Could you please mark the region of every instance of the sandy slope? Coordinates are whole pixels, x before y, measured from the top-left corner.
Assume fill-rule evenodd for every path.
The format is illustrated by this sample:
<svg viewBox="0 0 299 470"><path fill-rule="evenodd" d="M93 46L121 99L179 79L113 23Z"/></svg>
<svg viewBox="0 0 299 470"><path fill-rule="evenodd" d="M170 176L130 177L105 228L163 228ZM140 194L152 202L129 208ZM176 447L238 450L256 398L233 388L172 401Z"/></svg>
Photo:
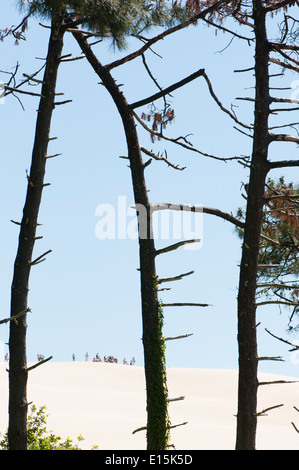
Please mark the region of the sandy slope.
<svg viewBox="0 0 299 470"><path fill-rule="evenodd" d="M145 432L141 431L133 435L132 431L146 424L144 371L142 367L88 362L51 362L35 369L30 373L28 387L28 400L38 406L46 405L48 415L48 428L64 438L68 436L76 441L77 435L82 434L86 439L79 447L88 449L97 444L101 450L145 449ZM185 395L185 400L170 403L170 417L173 425L188 421L188 424L173 429L171 434L173 443L178 450L202 449L209 450L234 449L235 438L237 379L237 372L232 370L168 369L168 385L170 398ZM259 417L257 442L259 449L268 449L299 450L299 436L291 425L292 420L299 429L299 414L292 406L299 408L299 383L259 387L259 410L280 404L285 404L281 408L267 412L269 416ZM0 363L0 431L5 432L7 425L8 375L6 371L7 364ZM267 374L260 374L260 380L279 380L283 377Z"/></svg>

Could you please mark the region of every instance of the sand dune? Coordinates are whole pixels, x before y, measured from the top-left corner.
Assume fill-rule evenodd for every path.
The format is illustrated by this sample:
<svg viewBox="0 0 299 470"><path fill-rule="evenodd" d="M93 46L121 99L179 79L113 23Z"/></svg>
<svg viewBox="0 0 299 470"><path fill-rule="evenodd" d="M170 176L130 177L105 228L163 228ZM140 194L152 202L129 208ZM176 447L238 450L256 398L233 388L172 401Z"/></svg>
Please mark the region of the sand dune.
<svg viewBox="0 0 299 470"><path fill-rule="evenodd" d="M47 405L47 429L64 438L69 437L75 441L78 435L82 434L86 440L80 443L81 449L89 449L96 444L102 450L141 450L146 448L145 432L141 431L133 435L132 431L146 424L144 371L142 367L90 362L49 362L31 371L28 384L28 400L38 406ZM237 379L237 372L231 370L179 369L172 368L168 370L168 385L170 398L185 396L185 400L171 402L169 408L172 425L188 422L186 425L173 428L171 434L172 442L177 450L233 450L235 442ZM281 408L270 411L258 420L257 448L261 450L299 450L299 435L290 423L294 422L299 429L299 414L293 407L299 408L299 383L262 386L259 390L259 410L280 404L285 404ZM8 375L6 371L7 364L0 363L0 411L1 415L0 432L4 432L7 427ZM259 380L279 380L284 377L262 373ZM297 379L284 378L291 381Z"/></svg>

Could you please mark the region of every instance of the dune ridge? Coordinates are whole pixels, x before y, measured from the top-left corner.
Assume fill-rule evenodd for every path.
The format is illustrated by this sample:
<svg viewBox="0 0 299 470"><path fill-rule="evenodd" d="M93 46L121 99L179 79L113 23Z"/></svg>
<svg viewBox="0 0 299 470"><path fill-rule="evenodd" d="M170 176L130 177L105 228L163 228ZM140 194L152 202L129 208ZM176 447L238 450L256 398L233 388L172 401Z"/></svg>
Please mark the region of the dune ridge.
<svg viewBox="0 0 299 470"><path fill-rule="evenodd" d="M100 450L146 450L146 433L142 431L133 434L134 430L146 425L145 384L143 367L117 364L86 362L49 362L31 371L28 382L28 401L39 407L45 405L47 409L47 428L63 438L70 437L75 442L79 433L86 439L78 445L82 449L90 449L96 444ZM187 422L188 424L175 427L171 430L171 442L177 450L234 450L235 436L237 396L237 371L229 370L169 368L167 374L169 398L184 396L184 400L174 401L169 404L169 411L171 422L174 426ZM285 405L268 412L258 419L257 448L261 450L299 450L299 435L292 426L293 421L299 429L299 414L293 407L299 408L299 383L268 385L259 387L258 404L259 411L281 404ZM3 433L7 430L8 384L7 364L0 362L0 414L0 432ZM260 381L287 380L298 380L271 374L260 373Z"/></svg>

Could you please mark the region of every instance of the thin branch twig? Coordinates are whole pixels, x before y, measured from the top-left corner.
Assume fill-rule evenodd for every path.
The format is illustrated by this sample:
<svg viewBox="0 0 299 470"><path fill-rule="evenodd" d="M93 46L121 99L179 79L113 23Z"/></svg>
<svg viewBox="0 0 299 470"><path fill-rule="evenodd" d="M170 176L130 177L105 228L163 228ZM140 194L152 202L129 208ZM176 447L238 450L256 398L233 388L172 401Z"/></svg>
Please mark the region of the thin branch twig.
<svg viewBox="0 0 299 470"><path fill-rule="evenodd" d="M198 149L192 146L192 144L188 143L188 144L180 141L180 139L183 139L186 143L186 138L184 137L172 138L168 137L161 133L155 131L149 128L137 114L134 110L133 114L135 118L143 128L149 132L151 136L155 136L159 139L163 139L169 142L171 142L191 151L198 153L203 156L217 160L225 162L235 160L239 161L241 157L218 157L214 155L201 151Z"/></svg>
<svg viewBox="0 0 299 470"><path fill-rule="evenodd" d="M52 250L48 250L48 251L44 253L37 258L33 261L29 263L31 266L36 265L44 261L47 258L42 258L44 257L48 254L52 252Z"/></svg>
<svg viewBox="0 0 299 470"><path fill-rule="evenodd" d="M168 398L168 402L181 401L185 399L185 397L183 396L179 396L181 397L172 398Z"/></svg>
<svg viewBox="0 0 299 470"><path fill-rule="evenodd" d="M140 150L147 155L153 158L158 161L164 161L168 165L173 168L177 170L183 171L186 167L180 167L170 162L167 158L160 155L157 155L143 147L144 146L140 146Z"/></svg>
<svg viewBox="0 0 299 470"><path fill-rule="evenodd" d="M40 97L42 98L44 97L40 94L39 94L32 92L27 91L17 88L6 86L4 84L4 89L9 91L13 93L16 92L21 93L19 94L24 94L32 96Z"/></svg>
<svg viewBox="0 0 299 470"><path fill-rule="evenodd" d="M204 69L200 69L197 71L185 78L168 87L161 91L154 94L149 97L131 104L129 105L131 109L135 109L137 108L153 102L154 101L162 97L183 86L194 80L199 77L204 75Z"/></svg>
<svg viewBox="0 0 299 470"><path fill-rule="evenodd" d="M191 272L184 273L174 277L166 278L162 278L158 279L158 284L168 282L179 280L180 280L184 277L190 275L194 273L194 271L189 271Z"/></svg>
<svg viewBox="0 0 299 470"><path fill-rule="evenodd" d="M291 347L295 349L289 350L291 351L298 350L299 348L299 346L297 346L294 344L282 338L275 335L269 331L269 330L265 328L265 330L269 335L282 342L290 346L293 346Z"/></svg>
<svg viewBox="0 0 299 470"><path fill-rule="evenodd" d="M23 311L11 317L1 320L0 323L1 324L7 323L11 321L16 321L17 318L29 312L31 312L32 311L28 308Z"/></svg>
<svg viewBox="0 0 299 470"><path fill-rule="evenodd" d="M186 244L195 243L197 243L201 241L200 239L192 239L190 240L185 240L171 245L161 249L157 250L156 251L156 256L161 254L164 253L172 251Z"/></svg>
<svg viewBox="0 0 299 470"><path fill-rule="evenodd" d="M166 336L165 341L175 340L178 339L183 339L191 336L194 334L184 334L186 335L182 335L174 337L167 337Z"/></svg>
<svg viewBox="0 0 299 470"><path fill-rule="evenodd" d="M43 361L40 361L32 366L31 366L25 370L27 371L25 372L28 372L32 370L49 361L54 357L52 356L51 356L47 358L42 360Z"/></svg>
<svg viewBox="0 0 299 470"><path fill-rule="evenodd" d="M278 381L273 381L259 382L258 384L259 386L268 385L284 384L297 383L299 382L297 381L292 381L280 380L276 380Z"/></svg>
<svg viewBox="0 0 299 470"><path fill-rule="evenodd" d="M256 415L254 416L258 417L262 416L266 416L266 414L265 413L274 409L276 409L284 406L284 404L278 404L280 405L275 405L267 408L263 410L260 412L256 413Z"/></svg>
<svg viewBox="0 0 299 470"><path fill-rule="evenodd" d="M186 302L184 303L162 303L161 305L162 307L179 306L189 306L206 307L211 306L210 304L196 303L190 303Z"/></svg>

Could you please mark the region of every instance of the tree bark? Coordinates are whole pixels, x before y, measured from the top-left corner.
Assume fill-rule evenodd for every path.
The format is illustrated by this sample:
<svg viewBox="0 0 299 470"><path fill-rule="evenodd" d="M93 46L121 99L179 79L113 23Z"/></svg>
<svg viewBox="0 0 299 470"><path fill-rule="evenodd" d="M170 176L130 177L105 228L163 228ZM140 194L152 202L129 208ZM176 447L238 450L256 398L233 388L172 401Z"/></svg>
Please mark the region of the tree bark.
<svg viewBox="0 0 299 470"><path fill-rule="evenodd" d="M52 114L55 104L55 92L57 75L63 44L63 36L64 32L62 26L63 18L56 16L52 21L47 60L36 124L35 139L33 148L30 173L28 179L27 191L20 230L17 253L14 265L14 270L11 291L11 317L28 310L28 300L29 280L32 263L32 258L35 241L39 210L43 188L50 128ZM26 348L27 314L25 314L10 322L9 353L9 418L8 437L10 450L27 450L27 444L27 357Z"/></svg>
<svg viewBox="0 0 299 470"><path fill-rule="evenodd" d="M133 111L111 75L108 68L103 66L93 53L85 37L79 33L73 33L74 36L90 64L99 77L114 101L122 120L127 144L135 203L138 212L138 207L145 209L146 215L146 220L139 218L139 250L141 285L141 299L143 334L144 361L147 403L147 449L152 450L163 450L167 448L167 443L169 430L168 411L168 395L166 383L165 348L162 332L163 320L163 313L158 301L157 288L158 284L155 261L156 252L152 235L151 210L144 174L145 166L143 162L134 118Z"/></svg>
<svg viewBox="0 0 299 470"><path fill-rule="evenodd" d="M263 211L265 181L268 169L267 160L269 140L268 135L269 95L269 84L268 61L269 51L266 30L266 12L263 7L261 0L253 0L253 13L256 43L255 58L256 91L255 106L255 118L250 178L248 190L248 196L240 272L238 299L238 336L239 358L238 402L237 423L236 450L255 450L256 442L257 411L258 367L256 324L256 287L258 268L258 260Z"/></svg>

